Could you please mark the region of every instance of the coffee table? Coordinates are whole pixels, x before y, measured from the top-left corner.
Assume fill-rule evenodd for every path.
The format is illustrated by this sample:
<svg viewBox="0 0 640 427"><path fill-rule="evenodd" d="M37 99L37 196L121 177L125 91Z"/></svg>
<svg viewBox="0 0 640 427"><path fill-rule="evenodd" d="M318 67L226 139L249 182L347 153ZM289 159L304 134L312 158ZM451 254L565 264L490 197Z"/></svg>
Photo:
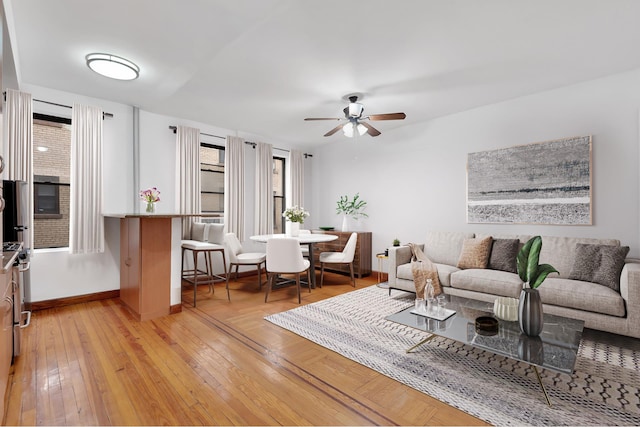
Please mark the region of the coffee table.
<svg viewBox="0 0 640 427"><path fill-rule="evenodd" d="M575 363L584 325L583 321L544 313L544 328L539 337L529 337L521 332L517 321L509 322L498 319L498 332L494 335L488 335L484 332L476 330L475 319L480 316L492 316L493 304L452 295L446 295L446 308L456 312L445 320L437 320L433 318L411 313L413 306L385 318L397 323L433 334L406 351L410 352L437 336L444 337L518 361L530 364L534 370L547 402L548 406L552 405L537 368L539 367L566 374L572 374Z"/></svg>

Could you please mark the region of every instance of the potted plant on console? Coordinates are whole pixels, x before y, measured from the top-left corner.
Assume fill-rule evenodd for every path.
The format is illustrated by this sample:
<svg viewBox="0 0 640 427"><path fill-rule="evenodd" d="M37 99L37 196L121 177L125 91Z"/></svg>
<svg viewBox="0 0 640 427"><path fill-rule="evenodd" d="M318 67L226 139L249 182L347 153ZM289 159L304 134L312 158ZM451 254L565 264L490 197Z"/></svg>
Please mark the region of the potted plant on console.
<svg viewBox="0 0 640 427"><path fill-rule="evenodd" d="M537 336L542 332L543 326L543 315L542 304L539 293L537 289L544 281L551 272L559 273L554 267L548 264L539 265L539 258L542 245L542 240L540 236L536 236L527 241L517 255L517 270L520 278L523 282L523 287L519 299L518 316L520 328L522 332L529 336Z"/></svg>
<svg viewBox="0 0 640 427"><path fill-rule="evenodd" d="M349 227L348 217L350 217L356 220L360 217L368 217L368 215L363 211L367 204L368 203L360 198L359 193L357 193L351 200L347 195L341 196L337 203L336 212L343 215L342 231L348 231Z"/></svg>

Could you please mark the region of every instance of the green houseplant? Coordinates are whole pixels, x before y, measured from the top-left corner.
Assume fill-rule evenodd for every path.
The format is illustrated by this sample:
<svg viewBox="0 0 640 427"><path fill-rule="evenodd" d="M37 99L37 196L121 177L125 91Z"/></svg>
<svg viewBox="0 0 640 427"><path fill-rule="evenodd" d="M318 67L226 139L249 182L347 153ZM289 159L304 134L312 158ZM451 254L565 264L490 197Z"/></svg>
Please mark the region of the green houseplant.
<svg viewBox="0 0 640 427"><path fill-rule="evenodd" d="M517 255L516 261L518 274L523 283L523 289L520 295L518 309L520 330L528 336L537 336L542 332L543 326L543 315L542 304L539 293L537 289L544 281L550 273L559 273L551 264L539 264L540 253L542 246L542 237L536 236L527 241Z"/></svg>
<svg viewBox="0 0 640 427"><path fill-rule="evenodd" d="M393 240L393 244L394 248L396 246L400 246L400 243L399 238L398 240L397 238Z"/></svg>
<svg viewBox="0 0 640 427"><path fill-rule="evenodd" d="M360 217L369 217L363 210L366 208L367 202L361 199L358 192L350 199L347 195L341 196L337 202L336 213L343 215L343 220L342 231L348 231L348 216L356 220Z"/></svg>

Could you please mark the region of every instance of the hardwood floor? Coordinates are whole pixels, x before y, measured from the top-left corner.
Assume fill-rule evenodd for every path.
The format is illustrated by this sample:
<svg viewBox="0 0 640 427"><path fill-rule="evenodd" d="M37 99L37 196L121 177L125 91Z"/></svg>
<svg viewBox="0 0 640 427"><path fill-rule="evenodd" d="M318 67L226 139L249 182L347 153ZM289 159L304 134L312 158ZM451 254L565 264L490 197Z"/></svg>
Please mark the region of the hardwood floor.
<svg viewBox="0 0 640 427"><path fill-rule="evenodd" d="M273 290L268 303L264 303L264 292L258 291L257 277L251 276L231 283L231 302L227 301L224 287L219 283L213 296L204 285L198 291L198 308L192 308L192 287L183 288L183 312L149 321L137 322L117 298L34 312L30 328L24 329L24 352L16 361L12 375L5 424L11 425L484 425L479 420L263 320L263 316L298 307L295 287ZM303 305L353 290L347 276L326 273L324 287L310 292L303 288ZM357 280L358 288L374 284L375 275Z"/></svg>

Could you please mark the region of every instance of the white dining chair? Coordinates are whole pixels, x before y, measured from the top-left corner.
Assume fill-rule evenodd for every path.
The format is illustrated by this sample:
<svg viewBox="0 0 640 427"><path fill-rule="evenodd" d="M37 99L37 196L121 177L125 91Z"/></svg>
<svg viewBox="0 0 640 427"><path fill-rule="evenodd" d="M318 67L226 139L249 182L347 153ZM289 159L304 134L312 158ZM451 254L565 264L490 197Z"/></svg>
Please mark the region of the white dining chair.
<svg viewBox="0 0 640 427"><path fill-rule="evenodd" d="M267 288L265 295L265 303L279 274L295 274L298 299L299 304L301 300L300 273L307 271L307 282L309 285L309 292L311 292L311 282L309 273L310 261L303 258L299 242L296 238L273 238L266 241L266 251Z"/></svg>
<svg viewBox="0 0 640 427"><path fill-rule="evenodd" d="M235 265L235 279L237 282L238 276L238 271L240 266L254 266L257 268L259 288L260 290L262 286L262 265L266 263L266 254L262 252L244 252L242 245L235 233L227 233L224 238L225 244L229 252L230 264L229 273Z"/></svg>
<svg viewBox="0 0 640 427"><path fill-rule="evenodd" d="M324 269L325 264L349 264L350 268L351 279L353 287L356 286L354 273L353 264L357 242L357 233L352 233L346 243L342 252L321 252L319 258L321 268L320 285L321 288L323 283Z"/></svg>

